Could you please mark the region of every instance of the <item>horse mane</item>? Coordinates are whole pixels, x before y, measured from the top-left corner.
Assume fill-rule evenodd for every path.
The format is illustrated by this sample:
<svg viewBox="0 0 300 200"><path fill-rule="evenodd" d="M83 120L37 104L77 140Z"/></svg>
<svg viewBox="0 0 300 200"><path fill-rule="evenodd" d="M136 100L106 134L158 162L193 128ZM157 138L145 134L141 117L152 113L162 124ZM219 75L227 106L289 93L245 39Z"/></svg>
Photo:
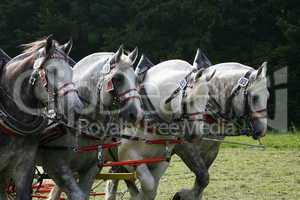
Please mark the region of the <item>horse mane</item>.
<svg viewBox="0 0 300 200"><path fill-rule="evenodd" d="M29 54L33 54L32 53L37 51L38 50L43 47L45 47L46 43L46 38L44 38L30 43L24 44L21 45L21 46L24 50L23 49L23 53Z"/></svg>
<svg viewBox="0 0 300 200"><path fill-rule="evenodd" d="M224 70L228 72L228 70L235 70L239 71L241 70L245 71L250 70L255 70L254 68L240 63L234 62L229 62L225 63L221 63L214 65L213 65L209 68L219 70Z"/></svg>
<svg viewBox="0 0 300 200"><path fill-rule="evenodd" d="M22 53L11 59L7 64L7 65L13 63L13 62L17 62L35 54L35 52L42 48L46 46L47 41L47 37L45 37L43 38L33 42L20 45L23 49ZM58 42L53 40L56 43L54 44L58 44Z"/></svg>
<svg viewBox="0 0 300 200"><path fill-rule="evenodd" d="M38 40L30 43L24 44L21 45L21 46L24 50L23 49L23 53L28 54L32 54L36 52L38 50L46 46L47 41L47 37L45 37L43 38ZM58 44L58 42L54 40L53 40L56 45Z"/></svg>

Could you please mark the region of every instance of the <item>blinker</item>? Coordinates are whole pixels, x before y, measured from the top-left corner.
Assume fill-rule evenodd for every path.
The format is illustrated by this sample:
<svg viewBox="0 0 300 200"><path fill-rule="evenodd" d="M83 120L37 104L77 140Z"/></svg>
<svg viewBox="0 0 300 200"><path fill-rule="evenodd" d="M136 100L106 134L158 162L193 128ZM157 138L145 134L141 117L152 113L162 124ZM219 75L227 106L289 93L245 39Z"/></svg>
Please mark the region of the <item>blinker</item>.
<svg viewBox="0 0 300 200"><path fill-rule="evenodd" d="M114 90L114 87L112 79L110 79L107 83L106 88L106 92L110 92Z"/></svg>

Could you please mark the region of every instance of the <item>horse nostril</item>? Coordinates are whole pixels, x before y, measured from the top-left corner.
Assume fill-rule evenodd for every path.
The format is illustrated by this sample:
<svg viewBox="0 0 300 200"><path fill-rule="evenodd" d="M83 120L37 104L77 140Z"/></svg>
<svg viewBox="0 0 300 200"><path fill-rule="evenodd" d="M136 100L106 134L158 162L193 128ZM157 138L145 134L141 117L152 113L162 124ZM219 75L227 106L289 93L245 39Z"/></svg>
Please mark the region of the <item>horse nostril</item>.
<svg viewBox="0 0 300 200"><path fill-rule="evenodd" d="M133 122L136 121L136 115L132 113L130 113L129 116L129 120Z"/></svg>

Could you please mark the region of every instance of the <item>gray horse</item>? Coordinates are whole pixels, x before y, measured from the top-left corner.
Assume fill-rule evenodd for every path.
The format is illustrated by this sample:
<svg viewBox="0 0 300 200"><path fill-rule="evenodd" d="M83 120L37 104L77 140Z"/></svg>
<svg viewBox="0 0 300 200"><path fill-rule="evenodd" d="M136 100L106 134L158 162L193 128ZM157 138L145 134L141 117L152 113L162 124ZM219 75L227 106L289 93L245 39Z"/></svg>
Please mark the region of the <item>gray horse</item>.
<svg viewBox="0 0 300 200"><path fill-rule="evenodd" d="M0 96L1 100L0 107L1 114L0 129L0 200L6 199L6 188L11 180L15 185L16 199L21 200L27 200L31 199L31 186L33 178L34 166L40 134L48 123L48 116L57 121L59 115L66 119L69 114L75 110L80 111L82 104L72 83L72 69L67 60L67 56L71 49L73 43L69 42L64 45L60 45L50 37L25 45L26 50L20 55L14 58L2 68L0 83ZM68 104L68 108L64 107Z"/></svg>
<svg viewBox="0 0 300 200"><path fill-rule="evenodd" d="M266 71L266 62L258 70L236 63L224 63L208 68L207 73L210 74L216 72L212 79L208 83L210 91L209 108L215 115L213 116L204 117L207 129L212 131L206 134L214 134L216 138L223 139L225 135L235 135L240 133L233 132L227 133L226 132L220 133L213 131L212 127L216 127L218 120L226 121L229 124L234 126L233 131L240 131L242 124L244 128L250 125L253 133L253 137L256 139L263 136L267 127L266 113L267 101L269 94L267 90ZM202 197L202 193L204 189L208 184L209 176L208 169L214 160L218 152L220 143L211 141L201 140L195 140L196 144L190 144L188 143L176 145L173 152L180 156L185 163L197 176L193 190L183 190L175 195L173 199L198 199ZM195 59L194 66L199 68L204 66L207 67L211 65L209 60L199 50ZM109 182L107 193L107 199L115 199L115 192L117 188L117 183ZM145 67L139 71L139 77L144 77L147 71L153 64L145 59L143 63Z"/></svg>
<svg viewBox="0 0 300 200"><path fill-rule="evenodd" d="M61 130L62 136L43 145L39 151L39 160L45 170L55 182L57 185L49 196L49 199L59 199L61 192L64 191L70 200L82 200L89 199L89 194L96 175L101 170L98 166L99 163L97 149L94 152L80 153L73 150L74 147L81 147L103 143L110 140L105 137L110 136L111 132L107 131L111 122L119 122L123 121L131 123L135 123L142 119L142 112L140 96L137 90L138 85L136 76L134 72L133 65L138 54L137 48L126 56L123 52L122 45L116 53L95 53L84 58L74 66L74 81L79 91L80 98L84 100L85 104L83 111L81 115L82 132L88 133L88 136L83 134L77 134L69 130Z"/></svg>
<svg viewBox="0 0 300 200"><path fill-rule="evenodd" d="M202 136L203 124L201 116L205 109L208 98L208 88L207 83L214 73L208 74L202 77L203 70L197 70L190 64L182 60L170 60L158 64L154 66L147 72L141 85L143 89L141 93L143 98L143 104L149 118L142 126L136 126L124 129L121 132L123 138L119 147L117 157L119 161L134 160L141 160L149 158L165 157L166 159L154 164L142 164L135 167L125 166L126 170L131 172L136 171L141 187L139 190L135 186L127 182L132 199L151 200L155 198L160 179L165 172L169 165L169 157L171 152L175 145L169 141L175 141L177 137L189 139L192 136ZM112 200L116 198L117 181L110 181L107 185L106 199ZM183 135L181 129L194 127L189 134ZM150 141L163 141L159 144L151 144ZM155 120L157 120L162 126L155 126ZM140 69L138 73L144 72ZM171 134L167 131L173 130ZM154 128L146 128L150 126Z"/></svg>
<svg viewBox="0 0 300 200"><path fill-rule="evenodd" d="M210 127L215 126L218 120L226 121L226 124L232 124L234 121L239 120L251 126L254 139L258 139L264 135L267 128L267 102L269 95L267 88L267 80L266 75L267 67L265 62L258 70L238 63L222 63L208 68L208 71L216 70L216 74L209 83L210 91L210 103L213 113L220 113L216 116L217 120L209 124ZM203 194L203 191L209 182L209 174L208 170L219 152L220 142L203 140L195 144L184 144L176 145L173 152L178 155L196 176L195 183L193 189L189 190L184 189L174 195L173 199L177 200L182 199L190 200L201 199ZM243 80L247 80L244 84L240 82ZM221 135L218 139L225 139ZM227 132L223 134L226 136Z"/></svg>

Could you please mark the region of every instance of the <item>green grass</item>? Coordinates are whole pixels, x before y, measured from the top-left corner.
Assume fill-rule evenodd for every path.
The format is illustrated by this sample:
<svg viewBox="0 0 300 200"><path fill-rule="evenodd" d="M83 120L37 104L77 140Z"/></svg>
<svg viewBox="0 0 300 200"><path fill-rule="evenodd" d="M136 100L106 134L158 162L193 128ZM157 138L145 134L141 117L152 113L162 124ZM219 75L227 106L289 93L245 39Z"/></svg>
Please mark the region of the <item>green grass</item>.
<svg viewBox="0 0 300 200"><path fill-rule="evenodd" d="M263 140L263 144L267 147L265 150L243 147L235 145L223 144L220 153L210 170L210 183L205 191L204 196L206 200L296 200L300 199L300 134L283 134L273 133L267 135ZM174 194L182 188L189 188L193 186L194 176L178 157L172 157L171 165L161 180L157 198L159 200L164 200L171 199ZM258 144L250 138L244 137L233 137L225 139L229 141ZM122 187L124 191L124 184L122 184ZM127 194L125 199L129 199Z"/></svg>
<svg viewBox="0 0 300 200"><path fill-rule="evenodd" d="M265 148L270 148L282 150L287 149L300 149L300 133L281 133L271 132L273 133L268 133L266 136L261 139L262 143L267 147ZM228 137L227 136L226 141L240 142L250 144L258 144L258 142L250 137L241 136L239 137ZM224 144L223 143L222 148L247 148L247 147L231 144Z"/></svg>

